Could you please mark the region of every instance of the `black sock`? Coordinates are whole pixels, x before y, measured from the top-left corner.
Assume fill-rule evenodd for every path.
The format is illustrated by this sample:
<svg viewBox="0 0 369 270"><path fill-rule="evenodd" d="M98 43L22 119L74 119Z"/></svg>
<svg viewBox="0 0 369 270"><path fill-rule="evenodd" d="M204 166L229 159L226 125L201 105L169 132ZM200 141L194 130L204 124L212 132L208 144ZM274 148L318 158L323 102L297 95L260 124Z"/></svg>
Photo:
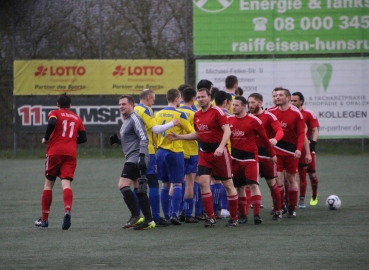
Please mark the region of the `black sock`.
<svg viewBox="0 0 369 270"><path fill-rule="evenodd" d="M150 222L153 220L151 211L150 202L148 197L146 193L137 193L139 204L142 212L145 218L145 221Z"/></svg>
<svg viewBox="0 0 369 270"><path fill-rule="evenodd" d="M123 195L123 198L127 206L130 211L132 216L139 216L139 212L136 205L136 200L134 195L130 187L127 186L120 189L120 190Z"/></svg>

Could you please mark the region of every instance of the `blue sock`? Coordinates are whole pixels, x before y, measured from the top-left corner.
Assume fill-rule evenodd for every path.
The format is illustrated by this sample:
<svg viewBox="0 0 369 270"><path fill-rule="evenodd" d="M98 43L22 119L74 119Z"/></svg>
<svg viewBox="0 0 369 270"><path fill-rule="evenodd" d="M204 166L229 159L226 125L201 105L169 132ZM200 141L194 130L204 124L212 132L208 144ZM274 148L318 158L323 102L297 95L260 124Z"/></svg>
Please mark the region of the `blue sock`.
<svg viewBox="0 0 369 270"><path fill-rule="evenodd" d="M218 213L218 210L220 202L220 197L222 184L214 184L213 186L212 184L212 189L213 203L213 207L214 213Z"/></svg>
<svg viewBox="0 0 369 270"><path fill-rule="evenodd" d="M173 211L172 202L172 198L173 198L170 194L169 196L169 215L171 218Z"/></svg>
<svg viewBox="0 0 369 270"><path fill-rule="evenodd" d="M199 186L198 182L195 182L194 185L194 193L195 209L195 213L196 215L200 215L203 214L203 207L201 195L200 184Z"/></svg>
<svg viewBox="0 0 369 270"><path fill-rule="evenodd" d="M193 208L193 204L194 200L195 199L191 198L186 199L188 198L184 199L184 205L185 215L186 217L190 217L192 216Z"/></svg>
<svg viewBox="0 0 369 270"><path fill-rule="evenodd" d="M149 196L152 213L152 214L154 221L155 221L159 220L160 216L160 199L158 185L157 175L153 174L149 175L147 175L148 180L149 192Z"/></svg>
<svg viewBox="0 0 369 270"><path fill-rule="evenodd" d="M161 190L161 201L162 209L165 219L169 219L170 218L169 211L170 204L169 203L169 187L162 187Z"/></svg>
<svg viewBox="0 0 369 270"><path fill-rule="evenodd" d="M134 192L133 192L135 197L137 208L139 213L141 213L141 211L138 200L137 194L138 188L134 188Z"/></svg>
<svg viewBox="0 0 369 270"><path fill-rule="evenodd" d="M182 197L179 209L180 209L180 211L181 213L183 209L183 211L185 210L184 207L184 198L185 188L186 186L184 181L182 184Z"/></svg>
<svg viewBox="0 0 369 270"><path fill-rule="evenodd" d="M174 217L178 217L180 209L180 205L182 200L182 185L176 185L173 187L172 204L171 202L172 208L172 216Z"/></svg>
<svg viewBox="0 0 369 270"><path fill-rule="evenodd" d="M224 209L228 209L228 201L226 191L223 185L222 184L221 193L221 208Z"/></svg>

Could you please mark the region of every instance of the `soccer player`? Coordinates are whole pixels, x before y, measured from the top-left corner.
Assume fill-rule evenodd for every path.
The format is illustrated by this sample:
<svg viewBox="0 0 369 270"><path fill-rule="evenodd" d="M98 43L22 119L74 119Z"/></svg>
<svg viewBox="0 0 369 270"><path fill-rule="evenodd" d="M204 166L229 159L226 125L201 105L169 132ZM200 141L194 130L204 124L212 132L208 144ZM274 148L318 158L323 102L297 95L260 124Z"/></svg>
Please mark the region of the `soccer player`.
<svg viewBox="0 0 369 270"><path fill-rule="evenodd" d="M187 118L186 114L177 110L181 97L180 92L176 89L169 89L166 95L168 106L158 112L155 117L157 124L164 124L176 119L180 121L180 126L176 126L158 135L158 150L157 155L158 175L162 182L161 199L163 212L166 219L169 219L173 225L181 225L179 218L180 205L182 200L182 185L184 174L184 154L183 143L180 141L174 142L168 139L165 135L169 132L186 133L192 133L194 130ZM169 190L172 184L173 191L171 203L172 215L169 217L169 209L170 205Z"/></svg>
<svg viewBox="0 0 369 270"><path fill-rule="evenodd" d="M317 118L314 112L303 107L304 101L304 97L301 92L296 92L292 94L291 104L297 107L300 111L304 118L307 127L307 131L306 135L310 142L309 145L312 158L312 163L306 164L305 160L306 152L307 151L303 150L299 163L298 168L299 177L300 181L300 193L299 208L306 208L305 202L305 198L307 185L306 176L306 172L308 173L311 183L312 192L312 196L310 201L310 205L315 206L318 202L318 178L316 172L316 159L315 148L319 133L319 123Z"/></svg>
<svg viewBox="0 0 369 270"><path fill-rule="evenodd" d="M261 120L253 115L246 112L246 108L247 102L245 98L241 96L236 96L233 102L233 108L234 116L229 116L229 121L231 132L230 141L231 139L231 152L233 176L233 181L238 193L239 202L238 206L240 214L239 219L239 223L247 223L247 218L248 206L246 203L246 198L245 187L247 184L250 188L251 196L251 204L253 205L254 217L254 224L258 225L262 223L262 220L260 216L261 194L259 187L258 174L259 176L258 161L258 148L256 142L258 138L265 146L268 151L271 162L275 163L277 158L276 157L275 152L267 136Z"/></svg>
<svg viewBox="0 0 369 270"><path fill-rule="evenodd" d="M164 227L170 225L164 218L160 217L160 207L159 184L156 169L156 162L155 149L153 141L153 134L156 134L164 132L168 129L180 124L178 120L174 120L170 122L163 125L157 125L156 121L153 114L151 107L154 103L155 99L155 94L151 89L146 89L141 92L140 97L140 103L135 106L134 110L137 115L141 117L145 125L146 131L149 139L148 150L150 156L150 160L149 165L146 172L148 181L149 191L149 196L152 212L153 218L155 222L157 227Z"/></svg>
<svg viewBox="0 0 369 270"><path fill-rule="evenodd" d="M301 156L301 152L304 146L305 138L305 125L303 117L299 110L294 106L290 104L291 94L288 89L275 90L276 98L276 108L270 110L277 118L280 123L284 133L282 140L278 141L275 146L277 155L277 184L280 190L281 196L281 210L286 208L284 201L283 176L283 171L286 170L286 178L289 184L288 191L288 211L287 218L296 218L296 207L298 199L298 186L296 180L296 174L298 171L298 163Z"/></svg>
<svg viewBox="0 0 369 270"><path fill-rule="evenodd" d="M147 183L140 178L140 174L145 175L149 160L148 148L149 140L146 132L145 125L141 118L134 112L134 107L135 103L132 96L122 95L119 99L119 108L124 120L120 130L120 134L121 138L116 137L110 142L121 144L123 152L125 155L125 163L118 184L118 186L123 196L123 198L128 208L131 213L131 217L123 227L125 229L133 227L136 230L143 230L153 228L156 226L155 222L152 217L150 206L150 201L147 195ZM137 193L138 202L144 217L144 221L141 217L137 206L135 197L130 187L138 178L139 186Z"/></svg>
<svg viewBox="0 0 369 270"><path fill-rule="evenodd" d="M270 190L273 203L273 220L282 220L282 215L280 211L280 192L278 187L276 183L277 172L275 163L271 162L267 148L270 142L274 146L280 140L281 140L284 134L279 122L275 116L271 113L267 111L262 109L263 100L263 96L258 93L251 93L248 98L248 106L250 113L259 118L262 122L267 135L269 139L269 143L266 146L258 137L256 142L258 147L259 168L260 176L265 178L266 181Z"/></svg>
<svg viewBox="0 0 369 270"><path fill-rule="evenodd" d="M192 140L190 141L183 141L184 155L184 171L185 177L184 179L185 183L184 204L183 208L185 215L185 223L198 223L199 221L192 216L194 200L194 187L197 169L198 159L198 144L196 140ZM185 113L190 124L194 129L194 115L197 110L193 110L193 106L197 94L194 88L188 87L182 93L182 98L184 102L182 106L178 110Z"/></svg>
<svg viewBox="0 0 369 270"><path fill-rule="evenodd" d="M237 192L232 181L232 172L230 156L226 145L231 133L226 114L219 108L211 105L210 98L210 91L204 87L198 90L197 98L202 110L195 113L194 123L196 132L188 134L182 134L174 133L168 134L168 138L172 140L190 140L199 139L200 146L198 167L199 181L201 188L203 205L208 218L203 226L208 227L215 226L216 222L212 204L212 194L210 188L210 177L212 176L217 180L221 180L227 192L230 215L231 219L226 226L238 226L238 220L237 211L238 199Z"/></svg>
<svg viewBox="0 0 369 270"><path fill-rule="evenodd" d="M179 86L178 89L180 91L181 97L183 97L183 95L183 91L187 88L192 88L192 86L187 84L183 84ZM199 108L198 103L195 98L195 101L191 108L192 110L197 111ZM183 98L182 99L180 102L180 105L178 106L182 107L184 105L184 101ZM195 104L196 102L196 106Z"/></svg>
<svg viewBox="0 0 369 270"><path fill-rule="evenodd" d="M71 211L73 199L73 192L71 187L71 183L74 178L74 173L77 165L76 160L77 144L85 143L87 140L85 128L80 117L70 110L71 104L71 99L66 93L59 95L57 102L58 110L51 111L48 116L48 123L44 137L41 144L47 144L45 168L45 178L44 189L42 194L41 205L42 215L39 220L35 221L36 227L48 227L48 218L50 211L50 207L52 203L52 191L57 177L61 178L61 183L63 191L64 211L64 215L62 227L63 230L68 230L71 225Z"/></svg>
<svg viewBox="0 0 369 270"><path fill-rule="evenodd" d="M238 79L237 77L233 75L230 75L226 77L225 82L226 89L226 93L229 93L232 97L233 100L236 96L236 92L238 89ZM233 113L233 109L231 106L229 110L231 114Z"/></svg>

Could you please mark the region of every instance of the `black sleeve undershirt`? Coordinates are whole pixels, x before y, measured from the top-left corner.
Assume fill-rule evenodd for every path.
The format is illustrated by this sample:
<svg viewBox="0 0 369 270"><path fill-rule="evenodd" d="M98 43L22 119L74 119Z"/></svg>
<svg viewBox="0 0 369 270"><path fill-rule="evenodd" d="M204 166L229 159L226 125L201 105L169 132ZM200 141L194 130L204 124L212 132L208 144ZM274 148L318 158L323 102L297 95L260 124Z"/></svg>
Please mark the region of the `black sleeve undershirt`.
<svg viewBox="0 0 369 270"><path fill-rule="evenodd" d="M49 140L50 136L55 128L56 124L57 121L55 117L51 117L48 121L48 123L46 131L44 138L47 142Z"/></svg>

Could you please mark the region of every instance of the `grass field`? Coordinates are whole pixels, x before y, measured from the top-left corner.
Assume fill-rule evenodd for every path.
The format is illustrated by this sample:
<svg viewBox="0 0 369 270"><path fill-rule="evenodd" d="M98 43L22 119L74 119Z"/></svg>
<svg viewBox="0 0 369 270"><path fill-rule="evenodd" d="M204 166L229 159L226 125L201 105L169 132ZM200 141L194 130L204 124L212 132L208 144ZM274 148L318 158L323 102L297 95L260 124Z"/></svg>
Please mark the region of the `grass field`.
<svg viewBox="0 0 369 270"><path fill-rule="evenodd" d="M280 222L273 222L269 213L271 202L268 188L262 179L261 186L265 208L260 211L264 222L259 227L250 223L234 228L225 228L226 220L220 220L215 228L204 228L202 224L185 224L143 231L125 230L120 228L130 215L117 188L117 182L123 163L123 159L80 159L73 184L74 194L74 202L72 214L72 227L67 231L61 230L63 210L60 183L55 184L53 202L49 219L49 228L42 229L34 227L34 222L40 215L40 201L43 184L43 159L26 160L6 159L0 161L1 178L0 183L0 212L1 216L0 237L0 269L368 269L369 261L369 213L368 177L369 159L367 155L351 156L320 155L318 159L319 191L319 205L297 211L297 219L284 219ZM342 205L341 209L333 211L326 209L325 198L333 193L341 197Z"/></svg>

